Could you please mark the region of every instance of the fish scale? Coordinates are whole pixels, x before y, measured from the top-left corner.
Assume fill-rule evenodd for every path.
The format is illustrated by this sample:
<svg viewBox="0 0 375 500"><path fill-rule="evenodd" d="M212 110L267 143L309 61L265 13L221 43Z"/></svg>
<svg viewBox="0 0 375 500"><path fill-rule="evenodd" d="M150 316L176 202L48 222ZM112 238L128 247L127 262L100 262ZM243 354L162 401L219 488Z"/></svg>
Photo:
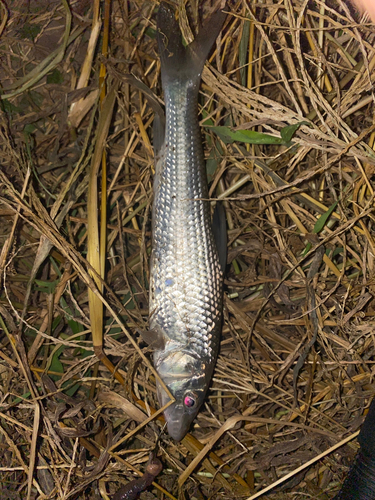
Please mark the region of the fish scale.
<svg viewBox="0 0 375 500"><path fill-rule="evenodd" d="M159 151L155 151L156 161L154 181L154 198L152 214L152 251L150 265L150 310L148 339L154 348L154 365L159 375L176 401L164 411L170 435L178 441L183 438L203 401L212 375L220 341L223 275L213 234L206 172L198 118L198 94L201 74L206 57L224 22L225 14L216 11L191 44L185 48L182 43L180 30L173 10L167 4L161 3L158 15L158 43L161 59L161 70L166 112L164 142ZM158 400L162 407L171 400L157 379ZM157 137L163 136L158 130Z"/></svg>
<svg viewBox="0 0 375 500"><path fill-rule="evenodd" d="M160 326L170 339L191 346L197 356L207 356L207 363L217 354L218 339L208 334L220 321L222 275L211 226L211 217L205 169L197 116L197 92L187 86L177 84L169 87L165 96L167 123L164 155L157 168L159 177L158 188L154 193L154 230L152 260L150 314L150 326L152 330Z"/></svg>

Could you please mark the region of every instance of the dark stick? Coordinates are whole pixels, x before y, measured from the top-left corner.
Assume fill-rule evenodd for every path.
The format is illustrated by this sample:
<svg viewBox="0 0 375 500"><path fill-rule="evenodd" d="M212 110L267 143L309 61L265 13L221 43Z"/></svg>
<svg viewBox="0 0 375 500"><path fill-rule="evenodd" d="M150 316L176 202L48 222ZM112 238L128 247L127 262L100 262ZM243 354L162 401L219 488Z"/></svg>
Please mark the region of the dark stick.
<svg viewBox="0 0 375 500"><path fill-rule="evenodd" d="M160 461L152 454L148 463L146 469L145 473L139 478L133 480L128 483L117 491L111 500L135 500L139 497L140 493L152 484L156 477L162 470L162 465Z"/></svg>

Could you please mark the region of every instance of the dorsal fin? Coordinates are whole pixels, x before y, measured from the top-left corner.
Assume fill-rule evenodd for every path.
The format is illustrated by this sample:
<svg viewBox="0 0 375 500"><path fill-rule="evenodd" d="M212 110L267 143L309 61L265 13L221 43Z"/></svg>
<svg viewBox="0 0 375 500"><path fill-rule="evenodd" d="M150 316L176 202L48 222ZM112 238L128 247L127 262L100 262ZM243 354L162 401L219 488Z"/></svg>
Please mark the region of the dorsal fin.
<svg viewBox="0 0 375 500"><path fill-rule="evenodd" d="M227 235L226 216L224 207L222 202L219 200L216 204L213 216L213 220L212 225L213 233L216 244L217 249L220 263L223 273L225 273L226 266L227 262Z"/></svg>
<svg viewBox="0 0 375 500"><path fill-rule="evenodd" d="M159 332L155 330L145 330L137 329L137 331L144 341L148 344L151 349L156 350L164 350L166 342L166 340L162 333Z"/></svg>

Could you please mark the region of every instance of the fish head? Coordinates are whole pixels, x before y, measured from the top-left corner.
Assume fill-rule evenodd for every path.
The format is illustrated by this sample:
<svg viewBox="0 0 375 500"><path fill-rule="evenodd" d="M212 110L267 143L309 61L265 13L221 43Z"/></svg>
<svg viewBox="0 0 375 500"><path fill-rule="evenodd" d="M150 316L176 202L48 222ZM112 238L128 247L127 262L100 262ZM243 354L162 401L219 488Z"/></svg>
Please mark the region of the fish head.
<svg viewBox="0 0 375 500"><path fill-rule="evenodd" d="M192 422L196 416L204 400L210 380L212 370L207 370L208 364L200 359L192 353L181 351L171 352L161 359L159 359L157 370L165 385L175 400L173 403L164 410L164 416L166 420L168 432L171 437L179 442L186 435ZM170 402L170 398L161 383L157 380L157 393L160 406L164 406Z"/></svg>

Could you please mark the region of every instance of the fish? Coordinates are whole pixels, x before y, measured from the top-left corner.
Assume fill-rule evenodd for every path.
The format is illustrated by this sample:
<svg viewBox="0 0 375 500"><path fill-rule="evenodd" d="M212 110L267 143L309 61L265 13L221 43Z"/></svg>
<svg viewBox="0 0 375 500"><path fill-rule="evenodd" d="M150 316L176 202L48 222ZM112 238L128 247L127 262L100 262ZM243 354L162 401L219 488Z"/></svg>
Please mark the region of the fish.
<svg viewBox="0 0 375 500"><path fill-rule="evenodd" d="M153 188L152 227L152 249L150 261L149 304L149 329L143 336L153 349L153 361L156 371L175 400L164 412L168 433L175 441L180 441L187 433L203 402L211 380L220 344L223 284L223 268L213 233L207 180L201 136L198 119L198 95L202 71L208 54L222 27L227 14L218 9L201 28L193 42L184 46L175 10L166 3L161 2L157 16L157 39L161 63L161 76L165 102L165 129L157 117L154 124L155 171ZM156 380L157 394L160 406L164 407L171 399L161 383Z"/></svg>

